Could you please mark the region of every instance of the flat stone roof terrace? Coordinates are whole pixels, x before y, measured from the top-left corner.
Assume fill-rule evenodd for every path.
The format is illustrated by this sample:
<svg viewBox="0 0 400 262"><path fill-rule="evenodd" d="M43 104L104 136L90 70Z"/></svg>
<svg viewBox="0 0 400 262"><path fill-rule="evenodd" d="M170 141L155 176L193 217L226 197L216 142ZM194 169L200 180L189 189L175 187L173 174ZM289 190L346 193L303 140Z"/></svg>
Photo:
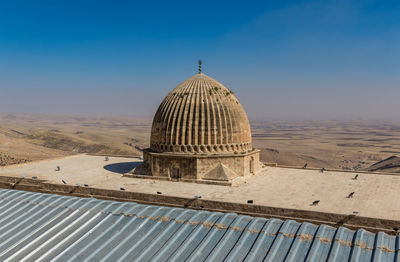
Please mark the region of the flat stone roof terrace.
<svg viewBox="0 0 400 262"><path fill-rule="evenodd" d="M255 205L315 211L349 215L357 210L359 216L382 219L400 220L400 175L385 175L365 173L359 173L357 180L352 179L356 173L333 171L326 171L322 173L318 170L314 170L274 167L265 167L256 175L248 179L239 186L225 186L190 183L123 177L122 175L130 171L142 161L136 158L109 157L109 162L102 156L94 156L81 154L58 159L47 160L0 168L0 176L6 176L32 178L34 176L41 180L57 184L64 184L63 180L69 185L86 184L90 187L105 189L118 190L122 187L127 191L155 194L159 191L162 195L192 198L196 195L201 195L203 200L208 200L246 204L248 200L253 200ZM310 205L314 200L320 200L317 206ZM351 192L355 192L352 198L346 198ZM54 170L60 165L61 171Z"/></svg>

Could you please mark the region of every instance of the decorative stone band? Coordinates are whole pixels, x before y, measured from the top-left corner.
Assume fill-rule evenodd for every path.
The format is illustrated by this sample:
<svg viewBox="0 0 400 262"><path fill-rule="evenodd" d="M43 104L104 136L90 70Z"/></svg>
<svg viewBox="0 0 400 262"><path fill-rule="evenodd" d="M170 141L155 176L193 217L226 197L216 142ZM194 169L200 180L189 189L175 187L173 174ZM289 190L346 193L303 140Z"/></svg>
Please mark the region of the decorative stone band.
<svg viewBox="0 0 400 262"><path fill-rule="evenodd" d="M248 151L253 149L251 141L246 143L234 144L227 144L205 145L181 145L159 144L152 144L151 149L156 152L171 152L194 153L217 153L236 152L234 151L243 152Z"/></svg>

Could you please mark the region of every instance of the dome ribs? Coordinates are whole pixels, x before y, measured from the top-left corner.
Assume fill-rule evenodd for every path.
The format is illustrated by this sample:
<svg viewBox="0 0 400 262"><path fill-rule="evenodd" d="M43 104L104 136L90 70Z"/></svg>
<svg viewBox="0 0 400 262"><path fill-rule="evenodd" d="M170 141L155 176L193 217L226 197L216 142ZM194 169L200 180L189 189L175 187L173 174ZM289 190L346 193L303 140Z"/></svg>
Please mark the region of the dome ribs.
<svg viewBox="0 0 400 262"><path fill-rule="evenodd" d="M236 107L231 107L235 109L232 110L232 112L234 115L234 117L233 117L236 128L232 133L233 141L237 141L240 140L241 132L242 134L242 129L240 128L241 124L236 120L239 114L238 109L237 111ZM233 101L233 104L236 104L236 101Z"/></svg>
<svg viewBox="0 0 400 262"><path fill-rule="evenodd" d="M228 106L231 104L229 98L227 102L223 104L224 112L226 123L226 144L228 144L232 143L232 131L233 133L232 126L232 121L230 113Z"/></svg>
<svg viewBox="0 0 400 262"><path fill-rule="evenodd" d="M174 113L173 123L171 133L172 141L173 145L179 145L179 143L180 121L182 116L184 104L184 92L188 87L186 84L184 87L177 92L176 91L176 96L178 96L177 102L178 104L178 106Z"/></svg>
<svg viewBox="0 0 400 262"><path fill-rule="evenodd" d="M181 103L180 110L178 116L176 131L176 143L180 145L184 145L185 144L186 126L185 128L186 123L187 113L187 109L189 97L190 92L189 92L193 85L193 83L190 84L183 88L182 92L180 93Z"/></svg>
<svg viewBox="0 0 400 262"><path fill-rule="evenodd" d="M157 110L153 121L151 139L151 147L158 152L219 153L238 151L246 151L251 148L251 132L247 116L242 107L232 92L217 81L203 74L198 74L183 82L170 92L162 102Z"/></svg>
<svg viewBox="0 0 400 262"><path fill-rule="evenodd" d="M169 123L170 121L172 108L175 104L174 102L175 98L173 95L169 95L169 97L168 106L166 107L164 115L162 120L162 129L163 133L161 138L162 138L161 142L166 144L169 143L169 135L168 137ZM166 118L169 121L165 121Z"/></svg>
<svg viewBox="0 0 400 262"><path fill-rule="evenodd" d="M152 126L151 139L151 145L152 145L159 142L160 141L160 137L156 138L154 134L159 134L160 130L160 122L162 125L162 113L163 107L167 104L165 100L164 100L156 112L153 122ZM164 133L163 131L162 134ZM157 129L158 127L158 131Z"/></svg>
<svg viewBox="0 0 400 262"><path fill-rule="evenodd" d="M217 145L218 143L218 134L217 129L218 131L217 122L217 110L216 106L215 101L213 98L213 92L212 87L209 82L209 84L207 86L208 90L207 91L207 96L208 96L212 114L210 114L211 119L211 130L209 131L211 134L212 139L211 140L211 145Z"/></svg>
<svg viewBox="0 0 400 262"><path fill-rule="evenodd" d="M169 115L167 124L166 137L167 135L166 142L167 144L172 145L174 144L173 138L174 132L174 125L173 127L176 117L176 112L175 112L177 109L179 100L179 96L175 93L177 92L174 92L170 94L173 96L172 106L169 110Z"/></svg>
<svg viewBox="0 0 400 262"><path fill-rule="evenodd" d="M230 139L229 143L234 143L235 139L234 136L234 132L235 132L234 128L237 124L236 123L236 119L234 113L234 111L230 111L230 110L228 111L230 118ZM234 101L234 99L230 98L229 100L229 104L230 108L232 108ZM231 94L232 96L234 95L232 94Z"/></svg>
<svg viewBox="0 0 400 262"><path fill-rule="evenodd" d="M191 91L190 89L190 95L189 108L187 121L186 125L187 133L185 140L185 144L188 145L193 145L194 141L194 135L195 137L194 130L194 124L197 105L196 102L198 95L199 91L197 90L199 89L196 83L194 81L193 84Z"/></svg>
<svg viewBox="0 0 400 262"><path fill-rule="evenodd" d="M194 126L192 130L193 132L193 145L198 145L199 143L198 135L197 131L199 128L198 122L199 116L199 103L200 95L199 88L200 87L196 86L196 101L195 103L196 107L194 112L195 112L193 120L194 124Z"/></svg>
<svg viewBox="0 0 400 262"><path fill-rule="evenodd" d="M204 81L200 80L197 85L199 94L199 112L197 120L198 121L198 125L199 127L197 131L198 139L198 145L200 150L200 146L204 144L204 134L205 124L204 120L205 114L204 97L205 97L204 85Z"/></svg>
<svg viewBox="0 0 400 262"><path fill-rule="evenodd" d="M211 89L210 89L206 92L208 92L208 96L211 109L210 116L210 125L211 127L209 131L210 132L211 140L210 144L212 145L216 145L218 143L217 140L217 121L215 104L211 96Z"/></svg>
<svg viewBox="0 0 400 262"><path fill-rule="evenodd" d="M221 139L222 143L220 144L227 144L228 142L228 136L227 119L225 110L226 106L226 103L221 103L220 101L221 115L222 120L221 123L222 128L221 131ZM219 89L217 92L218 96L218 100L221 101L226 98L221 95L222 91Z"/></svg>
<svg viewBox="0 0 400 262"><path fill-rule="evenodd" d="M195 107L194 99L196 91L192 92L190 92L189 96L190 98L188 111L186 115L185 134L185 139L184 144L189 145L193 142L191 141L192 137L192 124L194 105ZM195 88L194 86L193 88Z"/></svg>
<svg viewBox="0 0 400 262"><path fill-rule="evenodd" d="M199 107L200 105L199 112L199 116L198 120L200 128L198 130L198 134L199 140L198 145L199 147L204 144L204 138L205 124L204 120L205 116L205 105L204 101L205 97L204 86L204 81L200 80L197 81L198 84L197 84L199 95Z"/></svg>
<svg viewBox="0 0 400 262"><path fill-rule="evenodd" d="M204 95L203 97L203 101L206 107L205 126L208 127L204 130L205 136L205 144L210 146L212 139L211 140L212 135L211 121L212 121L211 115L210 108L212 105L209 101L209 97L207 95L207 82L205 81L203 81L203 91Z"/></svg>
<svg viewBox="0 0 400 262"><path fill-rule="evenodd" d="M216 92L213 93L214 89L211 93L214 95L211 95L214 100L214 102L216 109L216 121L218 126L217 127L217 135L216 133L217 139L216 138L217 143L215 144L223 144L222 135L222 128L223 130L221 118L220 105L219 100L218 102L215 94Z"/></svg>
<svg viewBox="0 0 400 262"><path fill-rule="evenodd" d="M175 104L173 102L175 98L174 96L170 95L169 96L170 100L168 104L168 107L166 107L164 120L162 123L162 139L161 141L166 144L170 142L169 139L169 123L171 118L171 114L172 108ZM166 122L165 120L166 118L167 120Z"/></svg>
<svg viewBox="0 0 400 262"><path fill-rule="evenodd" d="M172 101L174 98L174 96L170 94L166 97L165 101L165 105L162 107L160 115L161 119L157 120L160 126L162 133L157 142L166 144L167 142L167 135L165 131L168 127L168 122L164 121L163 120L169 117L170 111L171 113L171 108L173 104Z"/></svg>

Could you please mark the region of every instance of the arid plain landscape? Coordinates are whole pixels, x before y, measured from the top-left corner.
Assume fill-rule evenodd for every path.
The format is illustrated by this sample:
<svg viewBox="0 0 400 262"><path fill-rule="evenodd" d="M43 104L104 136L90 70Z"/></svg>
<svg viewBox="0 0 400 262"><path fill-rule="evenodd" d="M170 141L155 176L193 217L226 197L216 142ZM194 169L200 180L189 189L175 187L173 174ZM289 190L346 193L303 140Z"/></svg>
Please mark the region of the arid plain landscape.
<svg viewBox="0 0 400 262"><path fill-rule="evenodd" d="M397 156L400 152L400 123L358 121L267 121L263 122L252 122L253 143L255 147L261 150L261 161L269 163L276 163L281 166L303 167L307 162L307 167L336 169L341 170L365 170L387 172L400 172L400 162ZM151 123L151 119L144 119L125 117L97 117L75 116L38 115L22 114L0 113L0 165L4 166L26 162L60 157L80 153L85 153L115 156L137 156L141 154L140 149L148 146Z"/></svg>

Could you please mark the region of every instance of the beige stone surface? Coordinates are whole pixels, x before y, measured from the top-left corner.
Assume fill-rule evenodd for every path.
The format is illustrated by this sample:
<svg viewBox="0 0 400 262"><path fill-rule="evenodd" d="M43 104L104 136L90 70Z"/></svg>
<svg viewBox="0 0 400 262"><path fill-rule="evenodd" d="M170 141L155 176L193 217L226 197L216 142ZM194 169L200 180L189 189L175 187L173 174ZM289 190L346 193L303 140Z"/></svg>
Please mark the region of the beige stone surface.
<svg viewBox="0 0 400 262"><path fill-rule="evenodd" d="M155 193L160 190L164 195L188 197L199 195L206 199L230 202L246 203L248 199L254 200L254 204L261 205L344 214L351 214L357 210L360 216L389 219L400 220L400 203L399 198L400 176L394 175L384 175L360 173L357 180L352 180L356 173L326 171L322 173L317 170L309 170L269 167L264 168L256 175L247 179L246 183L240 186L234 187L154 180L122 177L122 173L127 171L139 162L139 159L110 157L110 161L104 161L104 157L84 155L78 155L58 159L29 163L0 169L0 175L6 175L20 177L27 177L38 176L38 178L61 184L63 180L70 184L87 184L92 187L117 190L122 186L128 191L148 193ZM355 192L354 198L345 198L350 192ZM317 206L309 205L315 200L321 200ZM61 166L61 171L55 171L56 166Z"/></svg>

